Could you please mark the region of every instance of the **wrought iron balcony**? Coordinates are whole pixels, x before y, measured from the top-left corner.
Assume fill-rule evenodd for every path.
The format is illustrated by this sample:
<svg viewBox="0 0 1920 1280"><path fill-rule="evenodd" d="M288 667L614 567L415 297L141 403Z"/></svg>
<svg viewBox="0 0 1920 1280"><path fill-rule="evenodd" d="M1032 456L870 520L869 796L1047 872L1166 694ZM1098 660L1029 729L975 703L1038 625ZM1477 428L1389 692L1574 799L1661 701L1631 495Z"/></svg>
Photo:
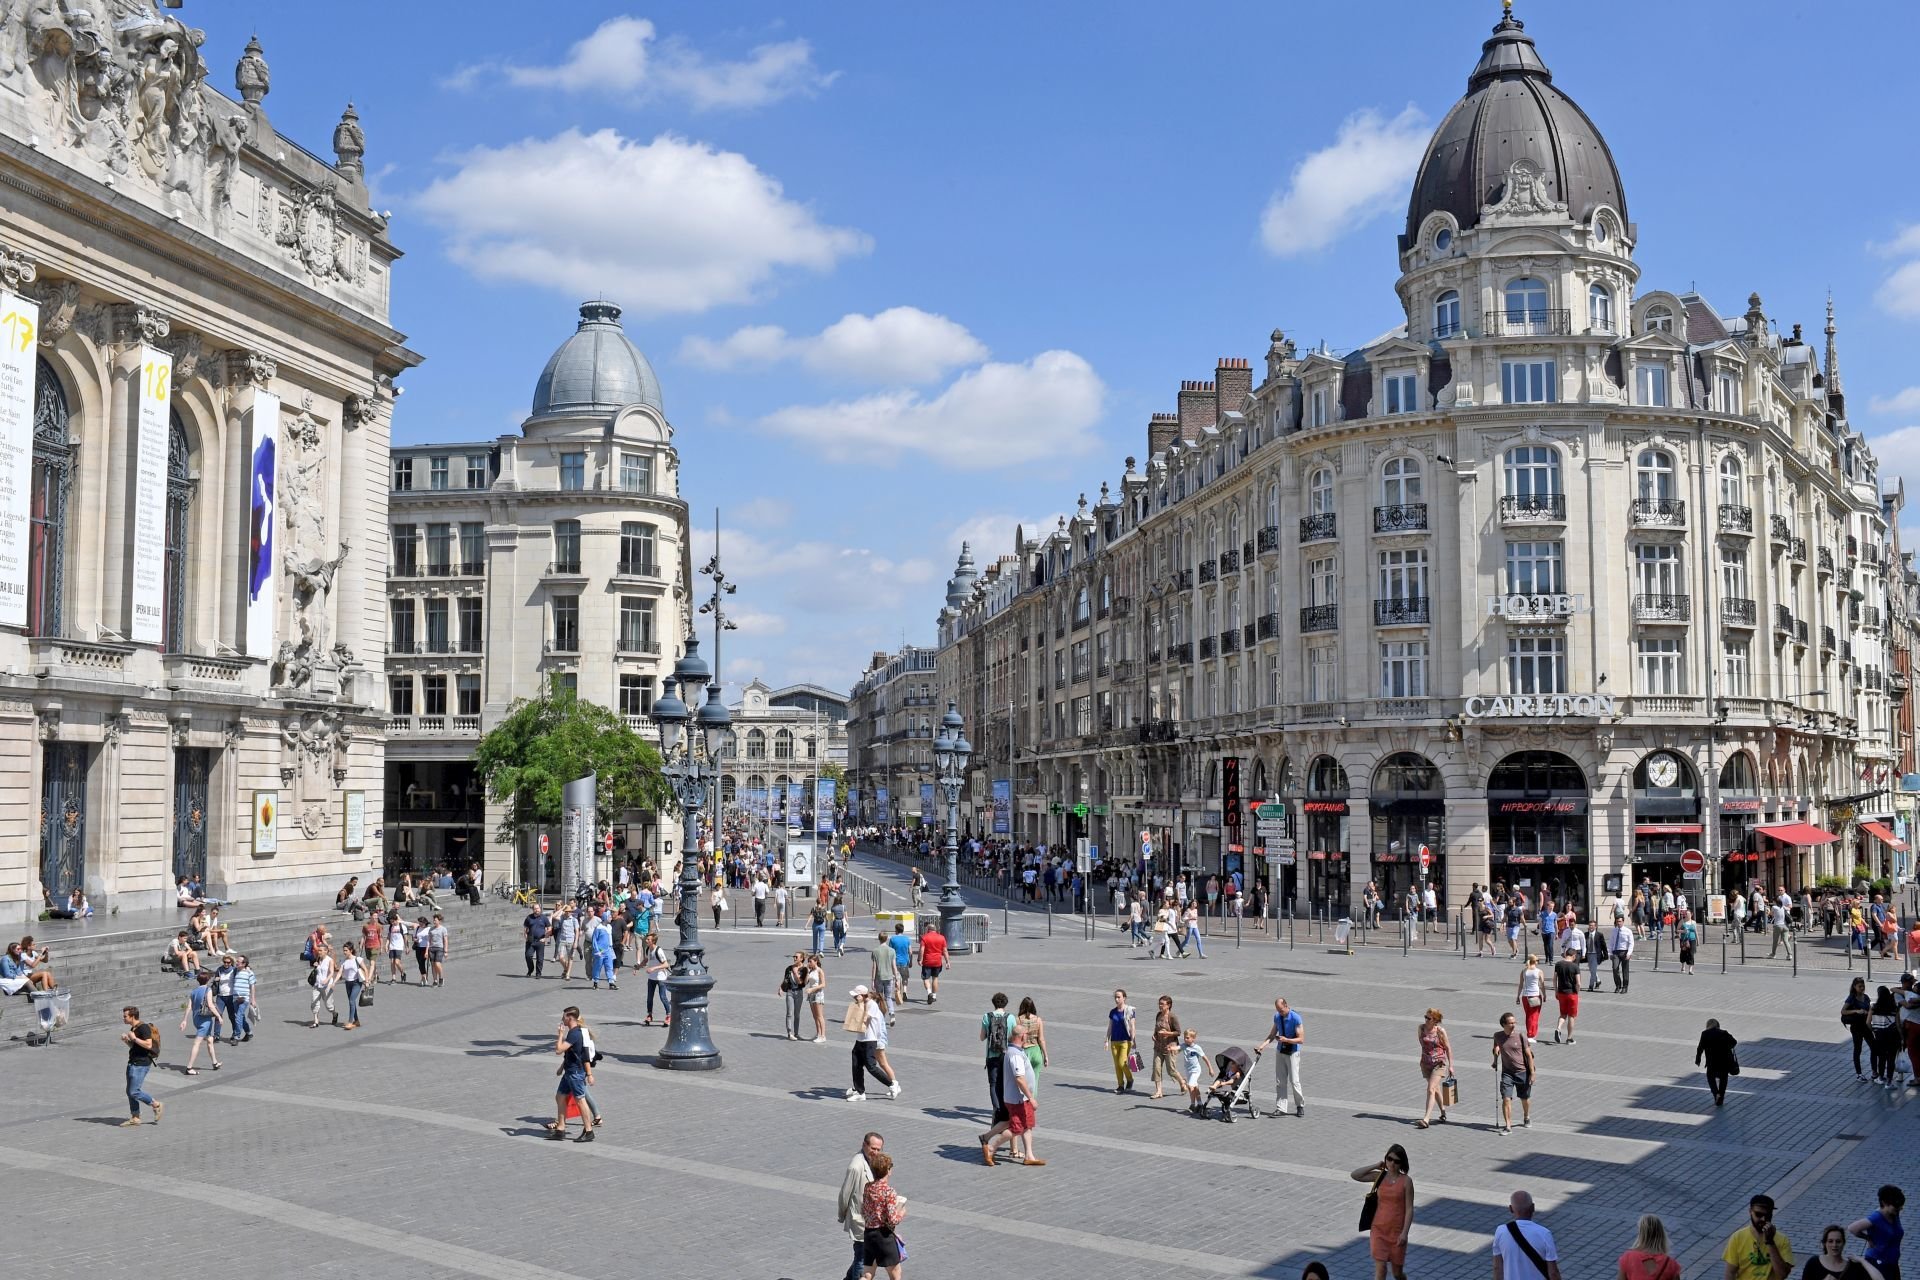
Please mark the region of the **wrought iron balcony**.
<svg viewBox="0 0 1920 1280"><path fill-rule="evenodd" d="M1570 333L1570 312L1566 309L1503 308L1495 311L1493 315L1494 327L1500 336L1564 336Z"/></svg>
<svg viewBox="0 0 1920 1280"><path fill-rule="evenodd" d="M1139 742L1147 744L1170 744L1178 741L1178 726L1173 720L1160 719L1143 721L1137 726Z"/></svg>
<svg viewBox="0 0 1920 1280"><path fill-rule="evenodd" d="M1804 647L1808 644L1810 636L1810 630L1808 621L1796 619L1794 626L1794 638L1797 645Z"/></svg>
<svg viewBox="0 0 1920 1280"><path fill-rule="evenodd" d="M1843 665L1850 665L1853 661L1853 647L1851 641L1843 639L1839 645L1840 660Z"/></svg>
<svg viewBox="0 0 1920 1280"><path fill-rule="evenodd" d="M1337 536L1336 513L1328 512L1302 517L1299 522L1299 539L1302 543L1332 539Z"/></svg>
<svg viewBox="0 0 1920 1280"><path fill-rule="evenodd" d="M1718 530L1723 533L1751 534L1753 530L1753 512L1751 506L1723 503L1718 506Z"/></svg>
<svg viewBox="0 0 1920 1280"><path fill-rule="evenodd" d="M1198 581L1203 585L1217 581L1219 563L1217 559L1209 559L1201 562L1198 567Z"/></svg>
<svg viewBox="0 0 1920 1280"><path fill-rule="evenodd" d="M1199 659L1208 660L1214 658L1217 652L1217 641L1214 635L1209 634L1200 638L1199 643Z"/></svg>
<svg viewBox="0 0 1920 1280"><path fill-rule="evenodd" d="M1275 613L1267 613L1259 616L1256 621L1256 633L1258 638L1262 640L1273 638L1278 635L1279 614Z"/></svg>
<svg viewBox="0 0 1920 1280"><path fill-rule="evenodd" d="M1690 618L1690 596L1683 594L1640 594L1633 597L1633 611L1635 620L1645 622L1687 622Z"/></svg>
<svg viewBox="0 0 1920 1280"><path fill-rule="evenodd" d="M1791 634L1794 620L1791 612L1786 606L1776 605L1774 620L1774 630Z"/></svg>
<svg viewBox="0 0 1920 1280"><path fill-rule="evenodd" d="M1821 650L1831 652L1835 650L1837 642L1836 634L1831 626L1823 625L1821 629Z"/></svg>
<svg viewBox="0 0 1920 1280"><path fill-rule="evenodd" d="M1834 573L1835 566L1831 548L1824 546L1817 548L1817 572L1829 575Z"/></svg>
<svg viewBox="0 0 1920 1280"><path fill-rule="evenodd" d="M661 651L658 640L621 638L617 641L616 650L619 654L636 655L656 655Z"/></svg>
<svg viewBox="0 0 1920 1280"><path fill-rule="evenodd" d="M425 569L426 576L439 578L450 577L454 575L454 567L451 562L443 561L430 561Z"/></svg>
<svg viewBox="0 0 1920 1280"><path fill-rule="evenodd" d="M1170 660L1182 664L1190 664L1193 660L1193 647L1192 642L1183 642L1176 645L1171 646L1168 652Z"/></svg>
<svg viewBox="0 0 1920 1280"><path fill-rule="evenodd" d="M1302 607L1300 611L1300 629L1302 633L1328 631L1338 629L1338 606L1329 604Z"/></svg>
<svg viewBox="0 0 1920 1280"><path fill-rule="evenodd" d="M639 577L658 577L660 572L658 561L651 559L641 560L620 560L617 565L617 572L620 576Z"/></svg>
<svg viewBox="0 0 1920 1280"><path fill-rule="evenodd" d="M1787 540L1788 557L1792 561L1804 564L1806 560L1807 545L1804 538L1796 536Z"/></svg>
<svg viewBox="0 0 1920 1280"><path fill-rule="evenodd" d="M1750 598L1723 597L1721 601L1721 617L1724 624L1752 628L1756 623L1756 602Z"/></svg>
<svg viewBox="0 0 1920 1280"><path fill-rule="evenodd" d="M1428 526L1427 504L1422 503L1394 504L1375 506L1373 514L1373 527L1375 532L1385 534L1427 530Z"/></svg>
<svg viewBox="0 0 1920 1280"><path fill-rule="evenodd" d="M1685 500L1664 498L1638 498L1630 503L1630 519L1632 524L1642 527L1683 527L1685 523Z"/></svg>
<svg viewBox="0 0 1920 1280"><path fill-rule="evenodd" d="M1177 571L1175 575L1175 586L1177 590L1190 590L1195 586L1193 570L1184 568Z"/></svg>
<svg viewBox="0 0 1920 1280"><path fill-rule="evenodd" d="M1412 596L1381 599L1374 601L1375 624L1379 626L1393 626L1426 624L1431 621L1430 598L1425 596Z"/></svg>
<svg viewBox="0 0 1920 1280"><path fill-rule="evenodd" d="M1238 628L1230 628L1219 635L1219 651L1223 656L1238 652L1240 645L1240 636Z"/></svg>
<svg viewBox="0 0 1920 1280"><path fill-rule="evenodd" d="M1242 545L1242 561L1250 567L1256 555L1256 550L1254 542L1248 541Z"/></svg>
<svg viewBox="0 0 1920 1280"><path fill-rule="evenodd" d="M1127 618L1133 613L1134 597L1127 595L1121 595L1113 598L1112 605L1112 613L1115 618Z"/></svg>
<svg viewBox="0 0 1920 1280"><path fill-rule="evenodd" d="M1790 526L1786 518L1778 513L1769 517L1770 540L1783 543L1787 542L1791 536Z"/></svg>
<svg viewBox="0 0 1920 1280"><path fill-rule="evenodd" d="M577 559L550 561L546 568L546 576L552 577L559 576L583 576L581 562Z"/></svg>
<svg viewBox="0 0 1920 1280"><path fill-rule="evenodd" d="M1542 493L1526 495L1510 495L1500 498L1500 517L1503 523L1543 523L1564 522L1566 518L1566 499L1563 493Z"/></svg>
<svg viewBox="0 0 1920 1280"><path fill-rule="evenodd" d="M1276 552L1279 548L1279 535L1280 531L1278 526L1266 526L1259 530L1257 536L1257 548L1259 553L1263 554L1271 552Z"/></svg>
<svg viewBox="0 0 1920 1280"><path fill-rule="evenodd" d="M1250 649L1256 641L1257 635L1255 622L1248 622L1242 626L1242 646Z"/></svg>
<svg viewBox="0 0 1920 1280"><path fill-rule="evenodd" d="M1229 549L1221 552L1219 559L1219 570L1222 575L1238 572L1241 564L1240 553L1237 549Z"/></svg>

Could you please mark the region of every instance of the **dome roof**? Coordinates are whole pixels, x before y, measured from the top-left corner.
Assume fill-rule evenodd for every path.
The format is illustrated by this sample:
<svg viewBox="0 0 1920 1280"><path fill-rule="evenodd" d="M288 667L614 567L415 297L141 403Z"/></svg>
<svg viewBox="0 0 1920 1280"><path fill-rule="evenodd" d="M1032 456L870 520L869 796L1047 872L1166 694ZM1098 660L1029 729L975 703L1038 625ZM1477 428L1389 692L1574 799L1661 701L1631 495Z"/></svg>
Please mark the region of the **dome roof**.
<svg viewBox="0 0 1920 1280"><path fill-rule="evenodd" d="M662 399L658 380L647 359L625 335L619 321L621 308L605 300L582 303L577 331L561 344L546 364L533 395L532 416L613 413L632 404L644 404L662 411Z"/></svg>
<svg viewBox="0 0 1920 1280"><path fill-rule="evenodd" d="M1468 92L1443 119L1430 142L1413 187L1406 229L1406 244L1415 243L1425 218L1437 211L1449 212L1463 230L1477 224L1481 207L1497 201L1514 162L1526 157L1536 165L1548 199L1567 205L1570 218L1582 222L1603 203L1626 217L1623 186L1608 146L1586 113L1551 84L1552 77L1520 21L1507 13L1484 44L1482 57L1469 78Z"/></svg>

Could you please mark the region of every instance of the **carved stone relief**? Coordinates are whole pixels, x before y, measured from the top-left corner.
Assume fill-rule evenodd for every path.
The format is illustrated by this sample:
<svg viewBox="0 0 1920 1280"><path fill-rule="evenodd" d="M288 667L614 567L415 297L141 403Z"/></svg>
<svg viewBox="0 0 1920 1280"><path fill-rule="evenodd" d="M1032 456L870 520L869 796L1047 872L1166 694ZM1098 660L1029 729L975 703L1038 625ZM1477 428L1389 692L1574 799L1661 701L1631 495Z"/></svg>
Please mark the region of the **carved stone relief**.
<svg viewBox="0 0 1920 1280"><path fill-rule="evenodd" d="M327 460L319 424L305 411L284 421L282 430L283 464L278 484L282 526L287 535L282 561L293 595L295 636L282 642L275 658L274 683L290 689L314 689L316 672L324 663L331 674L354 659L345 645L329 645L328 603L334 578L349 552L349 543L334 541L329 537L324 473ZM335 687L331 680L317 692L332 693Z"/></svg>

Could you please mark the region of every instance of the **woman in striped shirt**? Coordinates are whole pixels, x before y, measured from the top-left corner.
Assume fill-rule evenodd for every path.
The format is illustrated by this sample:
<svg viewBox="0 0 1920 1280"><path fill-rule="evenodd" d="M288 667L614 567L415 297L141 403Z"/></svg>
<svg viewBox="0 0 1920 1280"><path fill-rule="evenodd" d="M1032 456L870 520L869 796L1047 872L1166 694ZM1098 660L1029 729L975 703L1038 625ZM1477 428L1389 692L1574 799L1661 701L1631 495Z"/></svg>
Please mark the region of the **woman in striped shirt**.
<svg viewBox="0 0 1920 1280"><path fill-rule="evenodd" d="M231 994L227 999L229 1018L230 1044L252 1039L253 1023L257 1013L255 998L256 975L249 965L245 955L237 957L231 979Z"/></svg>

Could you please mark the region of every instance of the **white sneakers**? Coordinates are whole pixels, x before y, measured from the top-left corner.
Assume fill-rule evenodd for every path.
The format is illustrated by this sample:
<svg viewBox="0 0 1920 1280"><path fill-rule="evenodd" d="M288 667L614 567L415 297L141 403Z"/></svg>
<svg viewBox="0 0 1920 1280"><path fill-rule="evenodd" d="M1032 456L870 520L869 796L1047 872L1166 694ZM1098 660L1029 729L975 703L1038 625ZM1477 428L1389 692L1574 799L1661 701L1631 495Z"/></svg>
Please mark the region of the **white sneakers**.
<svg viewBox="0 0 1920 1280"><path fill-rule="evenodd" d="M865 1101L865 1093L850 1089L845 1093L845 1099L850 1102L856 1102Z"/></svg>
<svg viewBox="0 0 1920 1280"><path fill-rule="evenodd" d="M889 1087L890 1098L897 1098L901 1092L901 1085L896 1079Z"/></svg>

